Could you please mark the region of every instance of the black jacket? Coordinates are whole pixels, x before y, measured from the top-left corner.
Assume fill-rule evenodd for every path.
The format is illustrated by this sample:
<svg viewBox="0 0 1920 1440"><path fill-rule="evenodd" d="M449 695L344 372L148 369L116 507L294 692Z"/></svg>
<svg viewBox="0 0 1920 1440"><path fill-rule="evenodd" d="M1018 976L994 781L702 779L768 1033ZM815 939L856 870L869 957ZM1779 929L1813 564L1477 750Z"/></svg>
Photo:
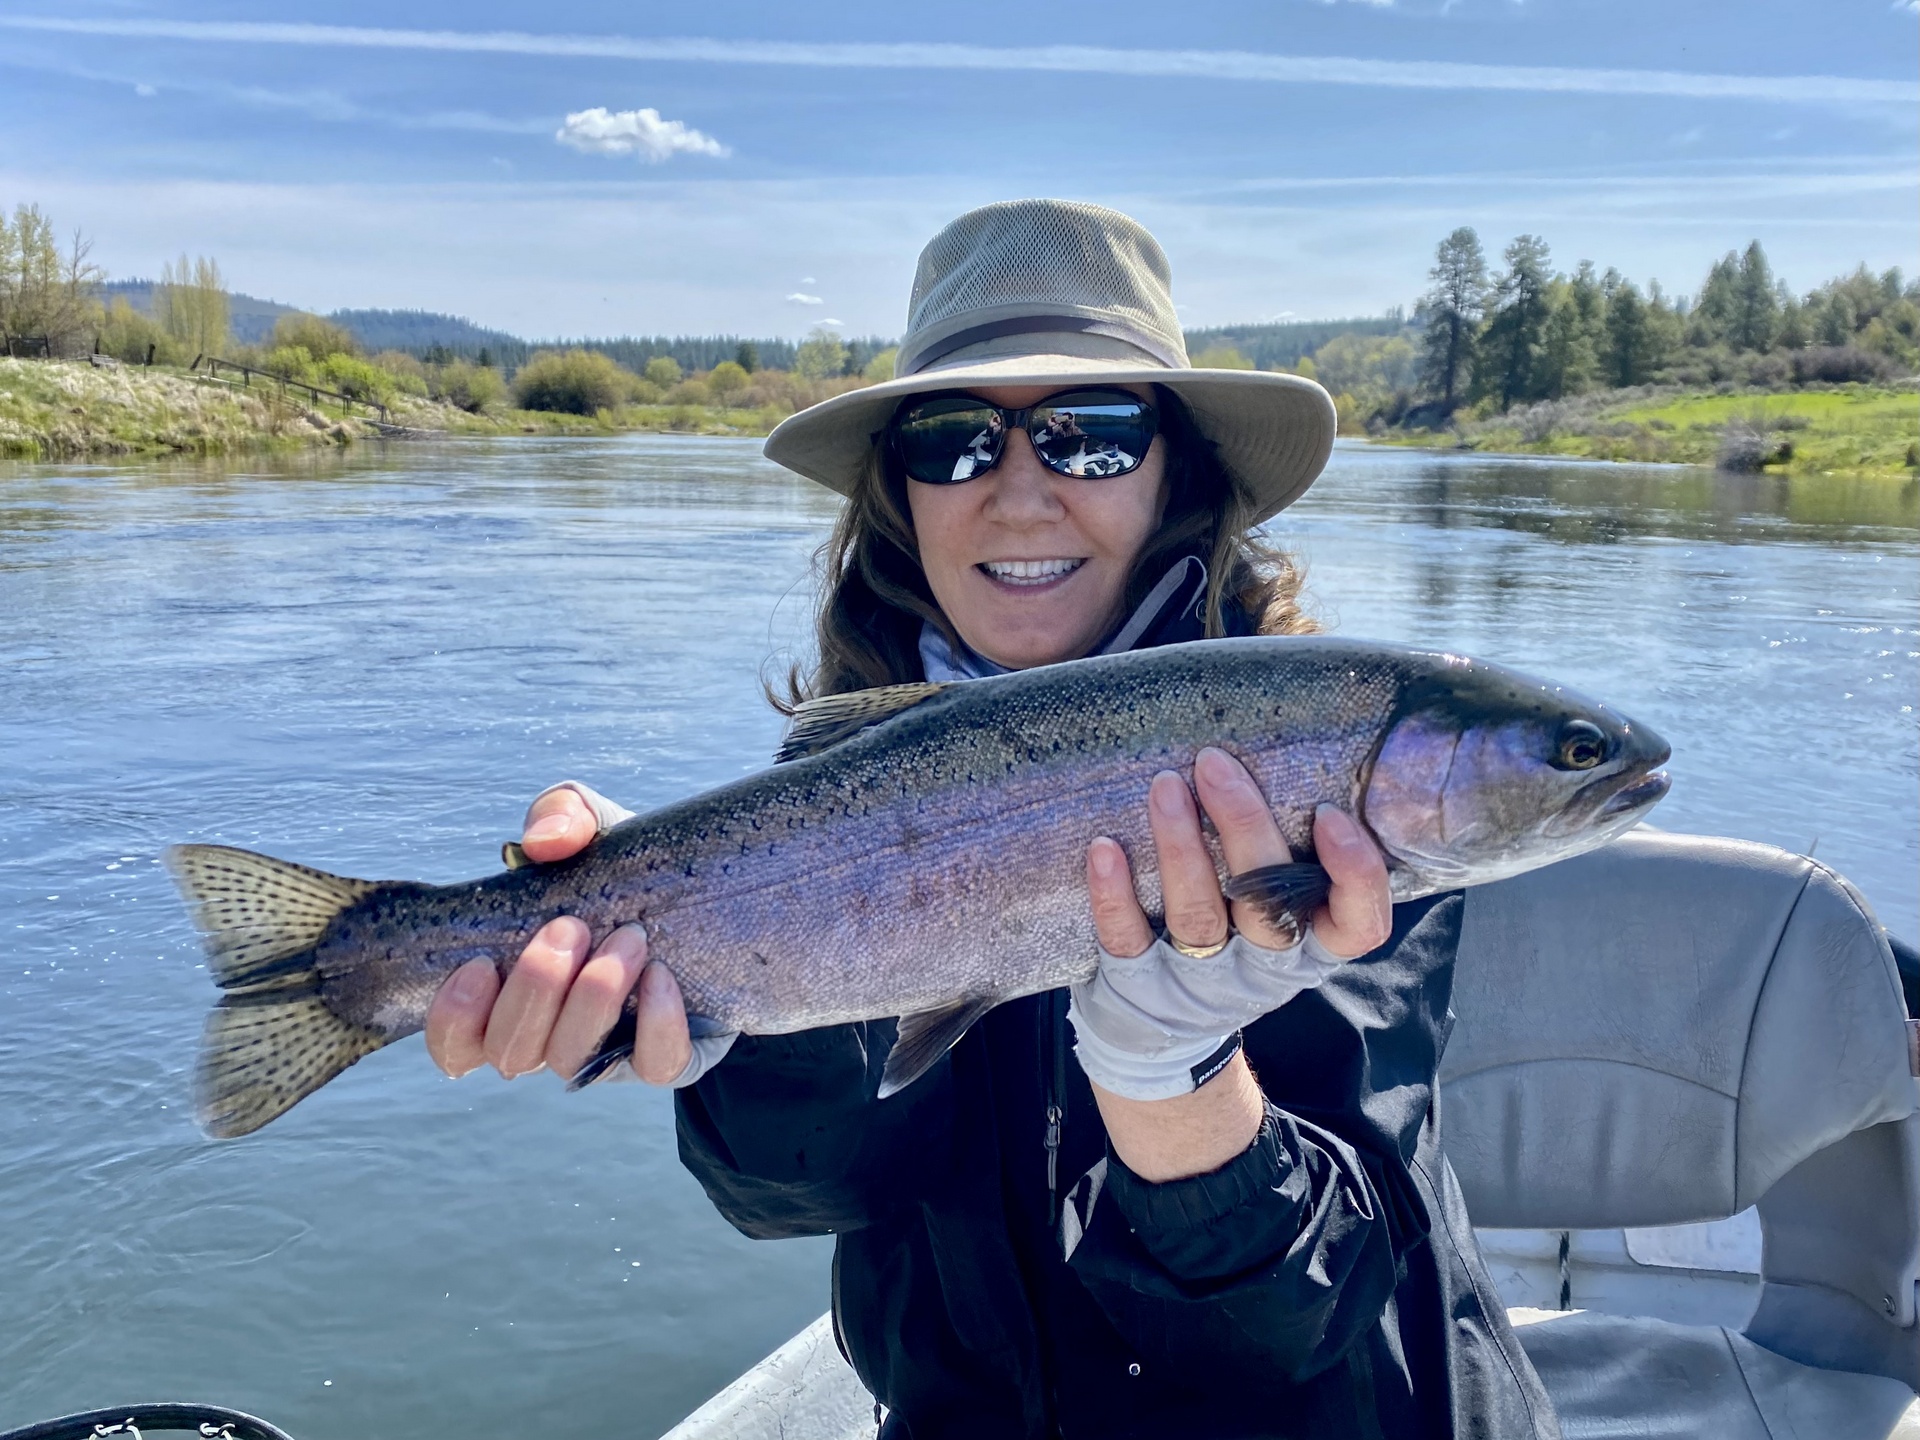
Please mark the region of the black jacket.
<svg viewBox="0 0 1920 1440"><path fill-rule="evenodd" d="M1092 1093L1070 1050L1064 991L1011 1002L990 1013L924 1078L884 1103L874 1099L896 1026L892 1020L737 1041L727 1059L677 1099L680 1155L725 1217L750 1237L836 1234L832 1302L840 1348L888 1411L884 1440L1307 1436L1362 1440L1457 1436L1464 1440L1559 1440L1557 1423L1481 1262L1456 1181L1440 1149L1436 1074L1450 1024L1448 1005L1463 902L1456 893L1396 907L1392 940L1245 1030L1245 1051L1270 1103L1255 1145L1216 1172L1163 1185L1142 1181L1111 1154ZM1134 648L1197 639L1205 568L1180 560L1186 581L1161 603ZM1248 616L1229 614L1230 633L1251 633Z"/></svg>
<svg viewBox="0 0 1920 1440"><path fill-rule="evenodd" d="M1062 992L1012 1002L991 1013L923 1080L884 1103L874 1100L893 1021L739 1040L727 1060L678 1099L680 1154L727 1219L751 1237L835 1233L834 1316L843 1351L888 1411L887 1438L1159 1436L1558 1437L1549 1402L1509 1329L1439 1143L1435 1074L1449 1024L1448 1003L1462 904L1457 894L1397 906L1394 939L1246 1030L1246 1051L1270 1104L1252 1149L1214 1173L1157 1186L1136 1178L1110 1153L1091 1091L1070 1055ZM1086 1229L1069 1255L1049 1206L1048 1105L1064 1109L1055 1166L1063 1205Z"/></svg>

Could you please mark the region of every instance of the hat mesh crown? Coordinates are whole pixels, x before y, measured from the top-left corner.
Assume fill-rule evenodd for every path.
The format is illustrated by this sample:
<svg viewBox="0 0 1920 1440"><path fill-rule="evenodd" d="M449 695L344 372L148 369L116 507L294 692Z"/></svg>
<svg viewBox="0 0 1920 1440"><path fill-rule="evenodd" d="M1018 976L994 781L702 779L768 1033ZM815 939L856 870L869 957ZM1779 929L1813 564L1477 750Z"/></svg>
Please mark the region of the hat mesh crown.
<svg viewBox="0 0 1920 1440"><path fill-rule="evenodd" d="M988 205L957 218L928 244L919 259L908 315L909 337L974 312L1013 309L1033 314L1097 315L1142 332L1185 360L1185 343L1170 297L1170 268L1162 248L1142 226L1123 214L1100 206L1048 200L1023 200Z"/></svg>

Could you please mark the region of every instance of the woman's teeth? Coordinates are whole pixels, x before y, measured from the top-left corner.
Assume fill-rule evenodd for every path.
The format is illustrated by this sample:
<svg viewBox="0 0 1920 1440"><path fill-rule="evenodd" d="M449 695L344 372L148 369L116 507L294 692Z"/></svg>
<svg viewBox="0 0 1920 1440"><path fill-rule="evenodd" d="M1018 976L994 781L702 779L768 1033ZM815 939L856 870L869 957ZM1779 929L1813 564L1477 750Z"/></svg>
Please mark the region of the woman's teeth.
<svg viewBox="0 0 1920 1440"><path fill-rule="evenodd" d="M1022 586L1040 585L1077 570L1085 563L1084 559L1011 560L982 562L979 567L992 578L1007 584Z"/></svg>

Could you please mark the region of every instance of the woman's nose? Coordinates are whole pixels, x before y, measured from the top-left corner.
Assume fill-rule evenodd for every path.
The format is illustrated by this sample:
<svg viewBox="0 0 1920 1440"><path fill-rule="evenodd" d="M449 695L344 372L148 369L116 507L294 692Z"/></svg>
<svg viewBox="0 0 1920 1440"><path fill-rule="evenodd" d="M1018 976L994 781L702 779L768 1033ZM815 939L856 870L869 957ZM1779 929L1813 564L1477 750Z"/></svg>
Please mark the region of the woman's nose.
<svg viewBox="0 0 1920 1440"><path fill-rule="evenodd" d="M1015 430L1009 435L999 463L987 477L992 487L985 509L990 517L1007 524L1029 524L1057 519L1065 513L1055 489L1058 477L1040 461L1025 430Z"/></svg>

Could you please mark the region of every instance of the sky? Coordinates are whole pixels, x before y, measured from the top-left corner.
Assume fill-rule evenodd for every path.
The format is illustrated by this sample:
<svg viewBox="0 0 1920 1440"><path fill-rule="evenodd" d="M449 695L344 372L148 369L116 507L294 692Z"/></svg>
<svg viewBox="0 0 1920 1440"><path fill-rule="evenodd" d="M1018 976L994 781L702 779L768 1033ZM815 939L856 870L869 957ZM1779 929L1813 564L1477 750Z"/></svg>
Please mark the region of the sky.
<svg viewBox="0 0 1920 1440"><path fill-rule="evenodd" d="M1562 269L1586 259L1687 294L1717 255L1760 238L1782 277L1802 291L1855 264L1920 270L1920 0L1132 0L683 4L232 0L0 0L0 204L38 203L64 231L81 228L113 277L149 277L181 252L217 258L233 289L315 310L370 307L440 310L530 337L671 333L799 336L824 323L858 335L898 335L918 249L951 217L986 201L1045 194L1112 205L1142 220L1166 247L1187 326L1371 314L1417 299L1440 237L1471 224L1493 254L1520 232L1542 235Z"/></svg>

